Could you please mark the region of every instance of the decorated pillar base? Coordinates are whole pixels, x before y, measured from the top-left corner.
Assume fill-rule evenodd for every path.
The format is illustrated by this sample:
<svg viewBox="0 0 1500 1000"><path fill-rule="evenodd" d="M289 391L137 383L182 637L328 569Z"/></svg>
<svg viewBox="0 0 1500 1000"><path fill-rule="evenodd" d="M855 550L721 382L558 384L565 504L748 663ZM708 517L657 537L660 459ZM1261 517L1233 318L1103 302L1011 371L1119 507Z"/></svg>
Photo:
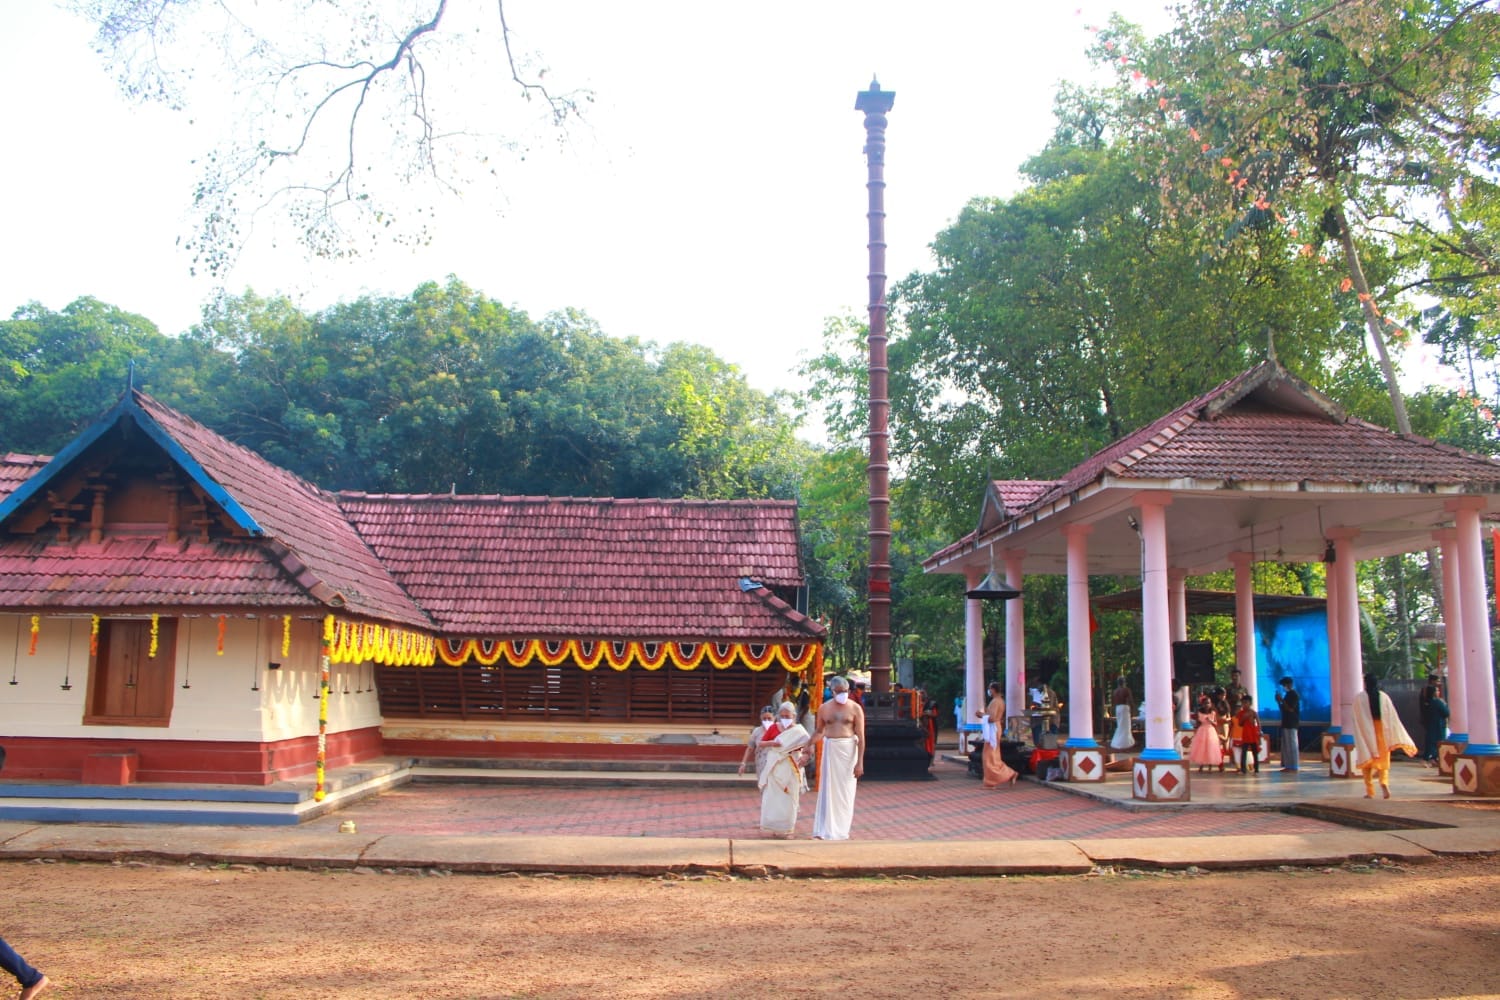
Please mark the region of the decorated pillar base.
<svg viewBox="0 0 1500 1000"><path fill-rule="evenodd" d="M1353 765L1354 746L1350 744L1333 743L1328 749L1329 775L1333 778L1351 778L1362 777Z"/></svg>
<svg viewBox="0 0 1500 1000"><path fill-rule="evenodd" d="M1171 760L1158 760L1138 758L1134 762L1132 778L1133 782L1132 797L1137 800L1160 802L1185 802L1190 800L1190 769L1187 759Z"/></svg>
<svg viewBox="0 0 1500 1000"><path fill-rule="evenodd" d="M1438 743L1437 766L1440 774L1444 776L1452 776L1455 758L1464 752L1467 746L1467 740L1457 741L1445 739Z"/></svg>
<svg viewBox="0 0 1500 1000"><path fill-rule="evenodd" d="M1320 742L1320 757L1323 762L1331 762L1332 748L1337 742L1338 737L1337 734L1326 732L1322 734Z"/></svg>
<svg viewBox="0 0 1500 1000"><path fill-rule="evenodd" d="M1098 746L1090 747L1069 747L1065 745L1059 748L1059 758L1064 782L1104 782L1106 773L1105 760L1106 749Z"/></svg>
<svg viewBox="0 0 1500 1000"><path fill-rule="evenodd" d="M1176 734L1176 738L1175 742L1178 753L1185 758L1189 756L1191 748L1191 744L1193 736L1193 730L1190 728L1186 729L1179 729Z"/></svg>
<svg viewBox="0 0 1500 1000"><path fill-rule="evenodd" d="M1455 794L1492 798L1500 798L1500 757L1492 754L1478 755L1460 753L1452 756L1453 774L1453 790Z"/></svg>

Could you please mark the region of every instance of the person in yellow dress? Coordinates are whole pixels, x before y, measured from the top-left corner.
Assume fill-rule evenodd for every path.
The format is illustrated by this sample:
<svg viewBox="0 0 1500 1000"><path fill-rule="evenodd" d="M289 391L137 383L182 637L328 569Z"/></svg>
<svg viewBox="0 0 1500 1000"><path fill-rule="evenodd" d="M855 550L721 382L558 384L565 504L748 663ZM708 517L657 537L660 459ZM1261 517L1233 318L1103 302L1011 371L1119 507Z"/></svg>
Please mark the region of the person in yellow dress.
<svg viewBox="0 0 1500 1000"><path fill-rule="evenodd" d="M1366 798L1373 798L1374 782L1377 778L1385 799L1390 797L1389 776L1391 752L1401 750L1414 758L1418 753L1416 745L1405 729L1389 696L1380 690L1373 674L1366 673L1364 691L1355 696L1352 707L1355 748L1353 764L1363 775Z"/></svg>

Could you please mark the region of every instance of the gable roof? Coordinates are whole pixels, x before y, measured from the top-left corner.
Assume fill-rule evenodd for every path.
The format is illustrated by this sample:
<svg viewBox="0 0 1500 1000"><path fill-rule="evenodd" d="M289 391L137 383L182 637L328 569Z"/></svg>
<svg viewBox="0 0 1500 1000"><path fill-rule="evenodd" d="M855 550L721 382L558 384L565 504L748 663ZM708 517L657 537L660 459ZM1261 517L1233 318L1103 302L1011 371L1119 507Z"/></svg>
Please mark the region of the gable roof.
<svg viewBox="0 0 1500 1000"><path fill-rule="evenodd" d="M1402 435L1345 414L1339 405L1271 360L1231 379L1096 453L1037 496L1028 509L1100 480L1187 480L1223 482L1389 484L1500 485L1500 463L1414 435Z"/></svg>
<svg viewBox="0 0 1500 1000"><path fill-rule="evenodd" d="M284 606L334 609L401 624L429 627L428 618L406 596L344 518L331 495L134 389L46 464L0 500L0 525L66 476L106 434L137 427L225 514L243 538L169 542L159 538L108 538L100 544L77 540L66 543L16 536L0 539L0 607L70 606L103 608Z"/></svg>
<svg viewBox="0 0 1500 1000"><path fill-rule="evenodd" d="M1230 551L1263 552L1285 561L1316 561L1326 546L1326 531L1334 526L1357 527L1363 557L1402 551L1452 518L1443 505L1455 496L1479 496L1492 508L1500 507L1500 462L1413 435L1401 435L1348 415L1338 404L1270 360L1224 382L1090 456L1057 480L988 483L978 528L923 561L929 571L957 572L982 565L989 545L1026 550L1029 566L1057 572L1065 563L1065 543L1058 531L1065 524L1107 524L1125 531L1095 532L1087 542L1094 573L1139 571L1138 542L1127 525L1136 494L1149 490L1173 498L1168 517L1175 557L1195 573L1225 566Z"/></svg>
<svg viewBox="0 0 1500 1000"><path fill-rule="evenodd" d="M402 496L344 493L338 496L343 512L443 633L472 637L560 637L677 640L799 640L822 635L824 629L777 598L770 588L793 588L802 585L795 504L788 501L720 501L428 495Z"/></svg>

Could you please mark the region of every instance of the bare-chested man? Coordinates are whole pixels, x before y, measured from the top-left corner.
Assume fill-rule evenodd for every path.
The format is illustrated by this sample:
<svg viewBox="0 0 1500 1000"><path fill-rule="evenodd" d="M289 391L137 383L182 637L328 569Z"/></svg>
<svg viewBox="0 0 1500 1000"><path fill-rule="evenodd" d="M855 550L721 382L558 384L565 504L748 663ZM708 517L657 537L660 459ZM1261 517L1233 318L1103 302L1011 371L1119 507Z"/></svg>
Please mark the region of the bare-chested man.
<svg viewBox="0 0 1500 1000"><path fill-rule="evenodd" d="M845 677L835 676L828 685L834 697L819 707L816 717L814 740L823 740L823 755L813 833L814 839L831 840L849 839L858 777L862 776L866 744L864 711L861 706L849 697L849 683Z"/></svg>

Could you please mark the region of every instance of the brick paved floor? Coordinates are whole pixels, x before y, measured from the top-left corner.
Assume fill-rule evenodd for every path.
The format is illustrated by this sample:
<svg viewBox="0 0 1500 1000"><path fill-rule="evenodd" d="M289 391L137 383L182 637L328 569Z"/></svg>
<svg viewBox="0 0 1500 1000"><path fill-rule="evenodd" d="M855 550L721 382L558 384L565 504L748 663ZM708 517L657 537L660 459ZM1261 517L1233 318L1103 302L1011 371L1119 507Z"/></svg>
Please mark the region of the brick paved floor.
<svg viewBox="0 0 1500 1000"><path fill-rule="evenodd" d="M410 784L305 824L303 828L335 830L343 820L356 821L360 834L494 834L650 837L758 838L758 794L750 787L668 789L619 787L581 788L500 785ZM941 761L933 766L934 781L859 783L852 837L864 840L943 841L1062 839L1318 833L1346 829L1335 824L1274 812L1231 811L1135 812L1024 780L1009 789L987 790L960 765ZM796 835L810 837L816 796L804 795Z"/></svg>

